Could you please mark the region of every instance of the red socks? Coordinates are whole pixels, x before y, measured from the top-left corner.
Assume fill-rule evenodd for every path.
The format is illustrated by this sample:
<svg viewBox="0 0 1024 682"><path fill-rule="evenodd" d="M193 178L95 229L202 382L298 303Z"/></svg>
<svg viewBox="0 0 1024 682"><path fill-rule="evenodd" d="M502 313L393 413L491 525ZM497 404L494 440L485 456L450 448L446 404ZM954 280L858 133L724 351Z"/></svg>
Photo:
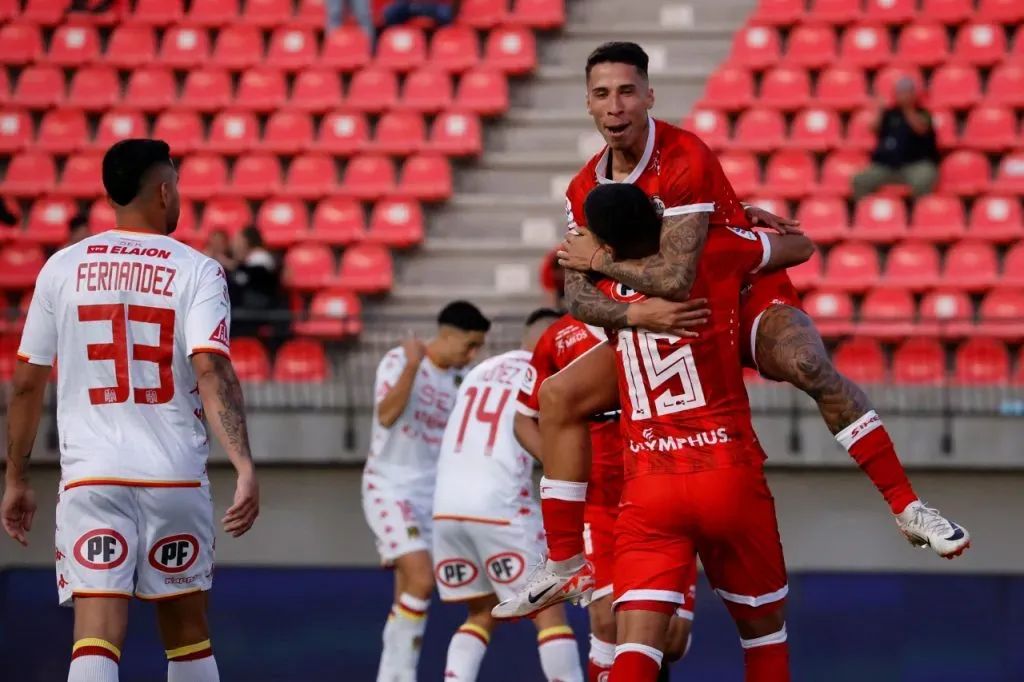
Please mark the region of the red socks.
<svg viewBox="0 0 1024 682"><path fill-rule="evenodd" d="M911 503L918 499L913 490L905 470L899 460L892 441L875 411L871 410L859 418L834 437L844 447L884 497L894 515L900 513Z"/></svg>
<svg viewBox="0 0 1024 682"><path fill-rule="evenodd" d="M661 652L652 647L644 645L627 643L618 645L610 678L610 682L657 682L660 671L663 656Z"/></svg>
<svg viewBox="0 0 1024 682"><path fill-rule="evenodd" d="M540 494L544 528L548 547L548 558L552 561L563 561L584 553L583 532L585 503L587 482L579 482L552 480L545 477L540 481Z"/></svg>
<svg viewBox="0 0 1024 682"><path fill-rule="evenodd" d="M787 634L785 626L780 631L761 637L749 640L741 640L744 655L745 669L744 682L790 682Z"/></svg>

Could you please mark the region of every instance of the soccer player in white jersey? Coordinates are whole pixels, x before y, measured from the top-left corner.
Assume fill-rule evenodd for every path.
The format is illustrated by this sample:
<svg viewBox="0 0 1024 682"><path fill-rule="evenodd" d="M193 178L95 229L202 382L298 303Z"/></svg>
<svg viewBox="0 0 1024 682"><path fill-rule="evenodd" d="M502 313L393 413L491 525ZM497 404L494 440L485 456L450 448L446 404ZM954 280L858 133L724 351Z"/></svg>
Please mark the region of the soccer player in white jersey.
<svg viewBox="0 0 1024 682"><path fill-rule="evenodd" d="M39 423L45 389L56 361L61 480L56 516L56 577L60 604L74 606L74 639L68 682L115 682L127 624L128 599L134 596L156 602L159 629L168 656L168 682L217 682L219 677L210 642L205 610L214 568L213 510L206 470L209 447L205 417L238 473L234 502L223 519L224 531L236 537L248 531L259 512L258 488L249 446L241 389L229 356L230 309L223 272L218 263L168 236L177 224L179 209L176 174L166 142L133 138L113 145L103 159L103 183L116 215L116 229L86 239L51 256L38 276L21 341L8 414L6 486L0 510L5 532L24 545L37 507L29 478L29 459Z"/></svg>
<svg viewBox="0 0 1024 682"><path fill-rule="evenodd" d="M383 633L383 647L377 680L381 682L415 682L428 602L434 587L430 554L433 500L439 449L463 374L461 370L474 360L490 328L490 322L472 303L457 301L448 304L438 315L438 334L425 344L412 337L386 354L377 367L370 453L364 471L362 486L363 509L384 565L395 568L395 600Z"/></svg>
<svg viewBox="0 0 1024 682"><path fill-rule="evenodd" d="M532 460L513 434L519 388L537 378L529 363L540 335L562 315L551 309L539 309L527 318L521 348L486 360L470 371L462 385L441 446L434 503L434 571L442 601L466 603L470 615L452 638L448 651L445 679L460 682L474 682L496 623L490 609L522 588L532 570L542 562L545 545L539 505L533 497ZM538 630L538 646L543 673L549 682L583 682L583 674L575 638L566 621L563 604L539 612L534 620Z"/></svg>

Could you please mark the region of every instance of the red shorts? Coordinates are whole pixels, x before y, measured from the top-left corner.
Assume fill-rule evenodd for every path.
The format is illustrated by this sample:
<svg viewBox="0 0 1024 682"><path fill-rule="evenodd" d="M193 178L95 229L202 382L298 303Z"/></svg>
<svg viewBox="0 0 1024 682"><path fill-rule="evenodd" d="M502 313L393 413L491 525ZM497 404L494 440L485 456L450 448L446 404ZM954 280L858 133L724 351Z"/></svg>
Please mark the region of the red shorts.
<svg viewBox="0 0 1024 682"><path fill-rule="evenodd" d="M800 298L785 269L770 273L752 276L741 296L740 319L741 359L744 367L757 370L755 358L757 329L762 313L774 305L786 305L802 310Z"/></svg>
<svg viewBox="0 0 1024 682"><path fill-rule="evenodd" d="M618 513L618 505L612 506L587 503L584 518L584 548L586 558L594 575L595 584L592 602L612 594L613 586L615 524Z"/></svg>
<svg viewBox="0 0 1024 682"><path fill-rule="evenodd" d="M735 618L749 621L780 609L789 590L773 498L760 467L736 467L686 474L647 474L626 481L616 529L614 607L670 612L676 607L690 605L689 591L698 554L709 581Z"/></svg>

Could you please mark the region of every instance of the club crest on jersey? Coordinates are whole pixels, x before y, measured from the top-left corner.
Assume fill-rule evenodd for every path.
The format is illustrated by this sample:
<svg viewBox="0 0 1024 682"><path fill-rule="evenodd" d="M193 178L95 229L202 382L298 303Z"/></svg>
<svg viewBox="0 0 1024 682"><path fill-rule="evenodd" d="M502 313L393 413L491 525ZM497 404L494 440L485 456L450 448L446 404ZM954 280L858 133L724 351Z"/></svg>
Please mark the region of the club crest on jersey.
<svg viewBox="0 0 1024 682"><path fill-rule="evenodd" d="M209 340L221 344L225 346L229 346L230 341L228 327L226 318L223 318L211 336Z"/></svg>
<svg viewBox="0 0 1024 682"><path fill-rule="evenodd" d="M526 368L522 382L521 391L532 395L536 384L537 376L536 370L530 364Z"/></svg>
<svg viewBox="0 0 1024 682"><path fill-rule="evenodd" d="M730 226L726 227L735 234L745 239L752 241L756 241L757 237L755 233L751 231L741 228Z"/></svg>
<svg viewBox="0 0 1024 682"><path fill-rule="evenodd" d="M82 535L75 544L73 550L73 556L80 565L92 570L110 570L116 568L125 562L128 555L127 544L123 535L113 529L105 528L90 531Z"/></svg>
<svg viewBox="0 0 1024 682"><path fill-rule="evenodd" d="M435 570L436 577L439 582L446 587L451 588L457 588L462 587L471 583L475 580L479 573L478 569L471 561L460 558L454 558L445 560L439 563Z"/></svg>
<svg viewBox="0 0 1024 682"><path fill-rule="evenodd" d="M612 298L621 302L634 302L645 298L643 294L628 287L621 283L616 282L612 288L611 291Z"/></svg>
<svg viewBox="0 0 1024 682"><path fill-rule="evenodd" d="M158 540L151 549L148 555L149 564L154 568L165 573L181 573L192 567L199 555L199 542L194 536L187 534L178 534Z"/></svg>

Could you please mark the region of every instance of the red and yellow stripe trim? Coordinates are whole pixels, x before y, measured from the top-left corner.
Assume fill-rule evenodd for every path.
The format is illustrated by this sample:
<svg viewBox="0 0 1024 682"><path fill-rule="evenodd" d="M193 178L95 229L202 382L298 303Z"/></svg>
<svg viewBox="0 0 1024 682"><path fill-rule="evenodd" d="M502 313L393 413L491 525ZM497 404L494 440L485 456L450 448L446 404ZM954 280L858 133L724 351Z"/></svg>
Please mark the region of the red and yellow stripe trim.
<svg viewBox="0 0 1024 682"><path fill-rule="evenodd" d="M135 595L138 599L150 602L160 602L178 598L201 591L203 588L191 588L189 589L163 595L148 595L136 593Z"/></svg>
<svg viewBox="0 0 1024 682"><path fill-rule="evenodd" d="M575 639L575 635L570 627L566 625L560 625L547 628L538 632L538 643L542 645L548 642L563 639Z"/></svg>
<svg viewBox="0 0 1024 682"><path fill-rule="evenodd" d="M501 519L496 519L481 517L476 517L456 515L445 515L434 515L432 520L446 520L478 523L494 525L507 526L511 523L509 520Z"/></svg>
<svg viewBox="0 0 1024 682"><path fill-rule="evenodd" d="M180 662L193 661L208 657L213 655L211 641L208 639L201 642L172 649L165 651L168 661Z"/></svg>
<svg viewBox="0 0 1024 682"><path fill-rule="evenodd" d="M423 620L426 616L426 611L418 611L400 603L395 605L394 610L395 615L398 616L403 617L409 620L418 621Z"/></svg>
<svg viewBox="0 0 1024 682"><path fill-rule="evenodd" d="M73 480L64 485L63 490L67 491L74 488L93 485L99 485L133 487L168 488L195 488L203 486L201 481L167 481L132 479L112 477L108 478L88 478Z"/></svg>
<svg viewBox="0 0 1024 682"><path fill-rule="evenodd" d="M489 644L490 638L490 633L484 628L473 623L464 623L456 632L475 637L481 641L485 646Z"/></svg>
<svg viewBox="0 0 1024 682"><path fill-rule="evenodd" d="M192 349L189 355L193 355L201 353L210 353L220 355L230 360L230 353L219 347L201 346Z"/></svg>
<svg viewBox="0 0 1024 682"><path fill-rule="evenodd" d="M105 590L99 589L76 589L72 591L72 596L78 598L120 598L129 599L133 596L130 592Z"/></svg>
<svg viewBox="0 0 1024 682"><path fill-rule="evenodd" d="M80 657L89 656L99 656L111 659L116 663L119 663L121 652L119 648L107 641L99 638L84 638L75 642L73 646L72 660Z"/></svg>

